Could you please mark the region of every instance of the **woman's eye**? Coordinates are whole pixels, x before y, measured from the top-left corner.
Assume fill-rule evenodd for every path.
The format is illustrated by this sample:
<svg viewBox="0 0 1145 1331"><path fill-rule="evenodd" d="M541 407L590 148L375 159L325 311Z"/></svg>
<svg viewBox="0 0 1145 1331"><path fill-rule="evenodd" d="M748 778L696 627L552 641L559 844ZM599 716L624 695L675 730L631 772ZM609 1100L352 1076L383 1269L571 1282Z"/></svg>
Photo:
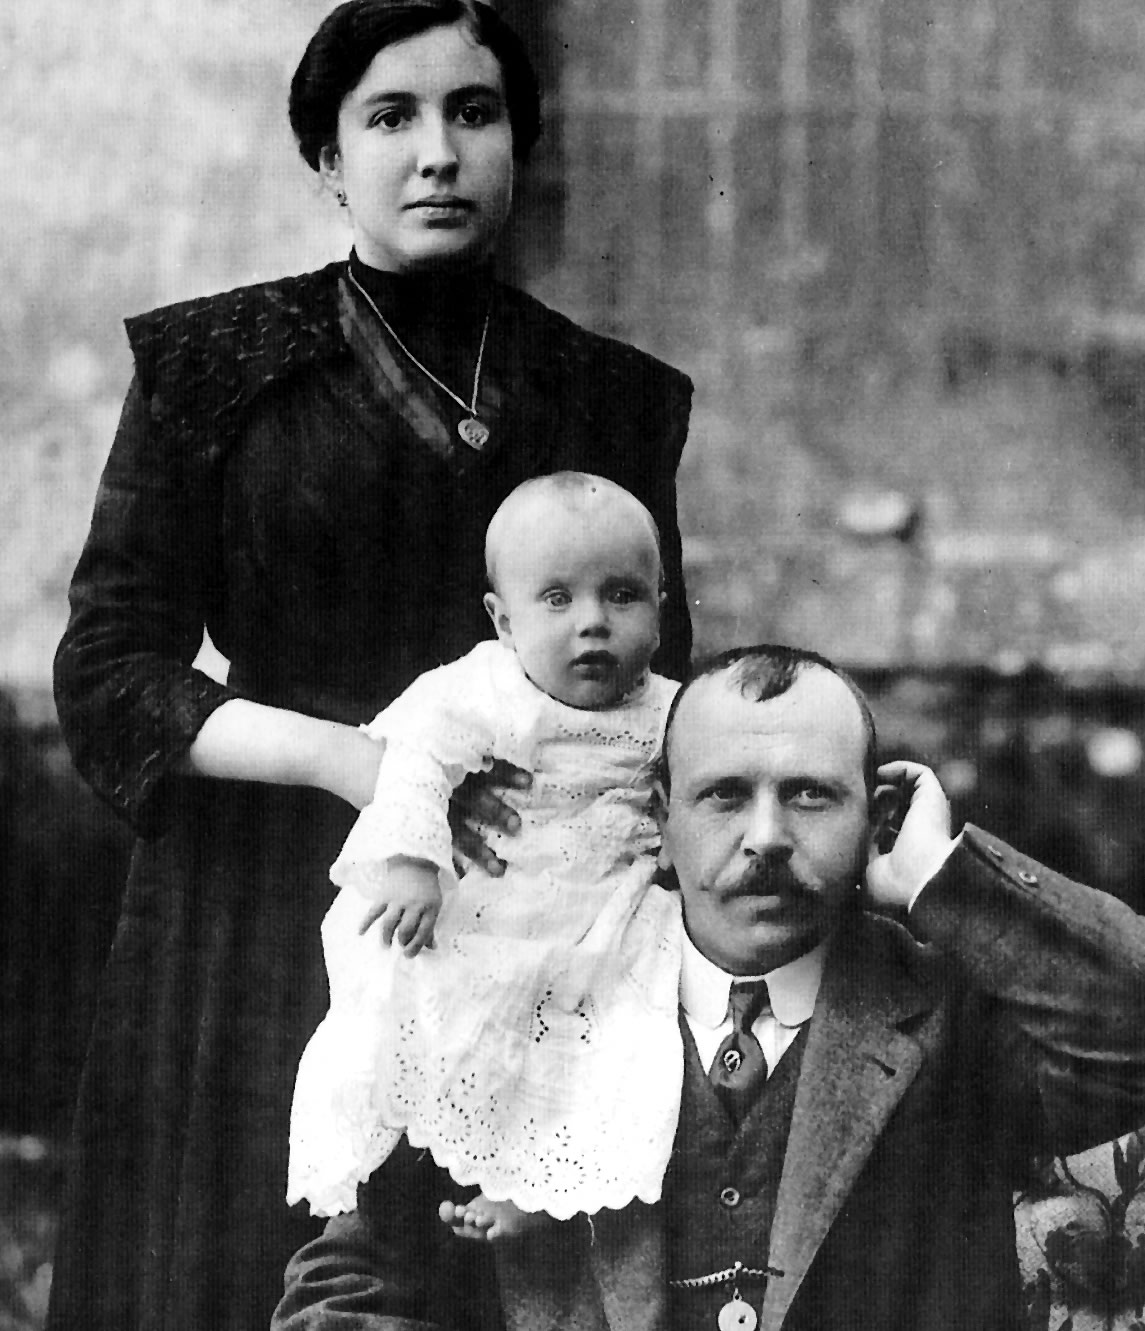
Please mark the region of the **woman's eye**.
<svg viewBox="0 0 1145 1331"><path fill-rule="evenodd" d="M370 122L371 126L379 126L386 129L392 130L400 128L406 117L404 112L399 108L386 108L376 113Z"/></svg>
<svg viewBox="0 0 1145 1331"><path fill-rule="evenodd" d="M478 103L465 104L459 111L458 118L464 124L471 127L478 127L487 124L492 119L490 109Z"/></svg>

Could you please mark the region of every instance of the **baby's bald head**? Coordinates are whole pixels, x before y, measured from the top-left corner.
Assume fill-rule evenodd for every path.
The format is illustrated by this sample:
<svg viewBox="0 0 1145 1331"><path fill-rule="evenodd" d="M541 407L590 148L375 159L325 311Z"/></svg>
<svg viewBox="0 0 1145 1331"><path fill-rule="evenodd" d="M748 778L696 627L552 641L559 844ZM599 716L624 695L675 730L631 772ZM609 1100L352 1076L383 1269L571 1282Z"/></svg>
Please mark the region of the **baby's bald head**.
<svg viewBox="0 0 1145 1331"><path fill-rule="evenodd" d="M660 550L658 529L648 509L625 488L605 478L584 472L563 471L530 479L515 488L497 509L487 529L485 552L487 575L492 590L500 592L506 563L514 557L528 558L539 537L557 525L574 524L579 528L590 527L603 532L644 532L655 555L657 577L659 581Z"/></svg>

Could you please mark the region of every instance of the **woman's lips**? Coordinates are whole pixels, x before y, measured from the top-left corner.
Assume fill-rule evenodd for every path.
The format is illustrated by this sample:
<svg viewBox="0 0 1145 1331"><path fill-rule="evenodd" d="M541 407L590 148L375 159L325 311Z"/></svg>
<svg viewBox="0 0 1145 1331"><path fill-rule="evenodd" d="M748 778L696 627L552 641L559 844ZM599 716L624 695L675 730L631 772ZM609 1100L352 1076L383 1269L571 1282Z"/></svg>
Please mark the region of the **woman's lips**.
<svg viewBox="0 0 1145 1331"><path fill-rule="evenodd" d="M406 210L423 210L433 212L465 212L472 211L474 206L470 200L453 196L440 196L427 198L414 201L406 205Z"/></svg>

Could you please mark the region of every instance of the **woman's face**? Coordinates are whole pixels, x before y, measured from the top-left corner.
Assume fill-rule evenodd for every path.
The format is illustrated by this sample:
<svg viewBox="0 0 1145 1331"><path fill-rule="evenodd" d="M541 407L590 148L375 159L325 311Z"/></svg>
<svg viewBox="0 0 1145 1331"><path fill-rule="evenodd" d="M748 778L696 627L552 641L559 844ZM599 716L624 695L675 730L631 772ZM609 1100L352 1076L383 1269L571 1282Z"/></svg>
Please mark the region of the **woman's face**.
<svg viewBox="0 0 1145 1331"><path fill-rule="evenodd" d="M357 86L345 96L339 112L337 149L328 150L321 165L328 184L345 192L358 256L373 267L397 273L482 259L489 253L506 219L512 199L514 168L511 130L500 65L489 49L476 43L463 24L437 27L379 50Z"/></svg>

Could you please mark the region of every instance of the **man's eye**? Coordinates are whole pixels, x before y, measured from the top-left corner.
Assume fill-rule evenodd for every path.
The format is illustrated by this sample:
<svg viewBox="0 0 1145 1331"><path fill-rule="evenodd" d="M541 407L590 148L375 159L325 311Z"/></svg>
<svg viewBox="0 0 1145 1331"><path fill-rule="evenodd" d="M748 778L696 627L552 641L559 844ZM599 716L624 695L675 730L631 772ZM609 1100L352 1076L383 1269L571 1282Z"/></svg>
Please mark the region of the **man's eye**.
<svg viewBox="0 0 1145 1331"><path fill-rule="evenodd" d="M741 784L734 781L728 780L715 782L702 792L702 799L709 803L719 806L727 806L740 802L744 797L744 790Z"/></svg>
<svg viewBox="0 0 1145 1331"><path fill-rule="evenodd" d="M808 783L792 790L787 802L794 807L805 809L816 809L828 807L835 802L834 792L828 787L814 783Z"/></svg>

